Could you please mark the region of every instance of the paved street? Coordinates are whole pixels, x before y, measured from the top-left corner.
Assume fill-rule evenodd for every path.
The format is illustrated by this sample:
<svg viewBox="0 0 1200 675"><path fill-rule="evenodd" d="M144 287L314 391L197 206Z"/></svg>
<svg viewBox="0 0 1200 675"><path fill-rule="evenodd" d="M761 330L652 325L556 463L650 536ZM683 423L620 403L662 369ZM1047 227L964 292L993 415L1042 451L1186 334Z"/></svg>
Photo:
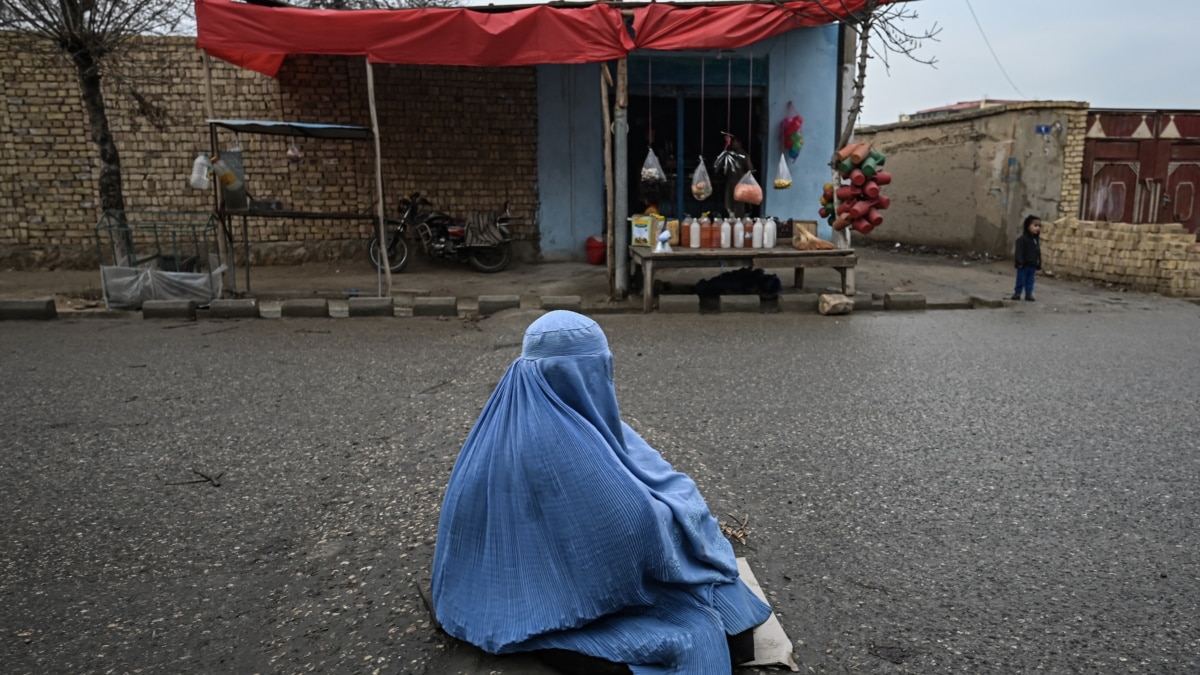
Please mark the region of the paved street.
<svg viewBox="0 0 1200 675"><path fill-rule="evenodd" d="M1140 295L1135 305L1059 311L1046 302L995 310L851 315L600 316L613 345L622 412L670 461L696 479L717 517L748 522L747 556L809 673L1194 673L1200 671L1200 307ZM0 673L469 673L481 660L432 630L414 584L428 574L441 496L458 448L491 390L520 348L522 331L539 313L515 310L480 321L417 319L174 321L78 319L0 324L0 510ZM501 659L481 672L526 673L516 661Z"/></svg>

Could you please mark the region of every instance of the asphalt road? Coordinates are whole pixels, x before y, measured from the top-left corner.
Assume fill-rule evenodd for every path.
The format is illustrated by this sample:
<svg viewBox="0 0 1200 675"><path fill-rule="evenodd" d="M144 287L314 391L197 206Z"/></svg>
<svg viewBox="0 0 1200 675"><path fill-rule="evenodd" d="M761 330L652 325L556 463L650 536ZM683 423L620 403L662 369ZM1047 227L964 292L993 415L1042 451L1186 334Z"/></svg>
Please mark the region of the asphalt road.
<svg viewBox="0 0 1200 675"><path fill-rule="evenodd" d="M1194 673L1200 671L1200 363L1200 307L1154 299L1128 307L1069 313L1032 305L996 310L821 317L816 315L613 316L600 318L613 344L622 412L670 461L696 479L717 517L748 522L747 555L808 672L895 673ZM527 672L513 661L485 664L432 629L414 584L428 574L441 495L457 452L485 399L519 349L522 332L538 313L518 311L480 321L407 319L201 321L196 323L90 320L0 324L0 673L392 673Z"/></svg>

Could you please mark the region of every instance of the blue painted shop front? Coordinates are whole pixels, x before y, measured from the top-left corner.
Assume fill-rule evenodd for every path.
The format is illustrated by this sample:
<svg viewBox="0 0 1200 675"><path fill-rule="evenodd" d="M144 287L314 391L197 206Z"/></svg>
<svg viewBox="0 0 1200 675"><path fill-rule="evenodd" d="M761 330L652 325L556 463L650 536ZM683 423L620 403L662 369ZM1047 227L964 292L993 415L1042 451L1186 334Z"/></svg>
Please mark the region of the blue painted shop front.
<svg viewBox="0 0 1200 675"><path fill-rule="evenodd" d="M637 180L649 140L670 178L667 189L656 195L643 195L630 183L630 212L640 212L649 198L665 216L699 215L699 210L724 210L724 199L720 191L704 203L694 203L687 188L702 151L709 172L723 147L720 131L730 131L740 139L750 138L749 152L765 194L761 215L817 221L822 186L830 180L829 159L834 150L838 103L838 25L799 29L738 50L718 52L636 52L629 57L630 124L628 170L632 182ZM538 65L538 159L540 248L546 261L585 260L586 239L605 232L605 194L600 65ZM771 186L782 151L779 128L789 100L803 118L804 147L789 166L794 184L784 191ZM820 220L820 237L831 238L830 226Z"/></svg>

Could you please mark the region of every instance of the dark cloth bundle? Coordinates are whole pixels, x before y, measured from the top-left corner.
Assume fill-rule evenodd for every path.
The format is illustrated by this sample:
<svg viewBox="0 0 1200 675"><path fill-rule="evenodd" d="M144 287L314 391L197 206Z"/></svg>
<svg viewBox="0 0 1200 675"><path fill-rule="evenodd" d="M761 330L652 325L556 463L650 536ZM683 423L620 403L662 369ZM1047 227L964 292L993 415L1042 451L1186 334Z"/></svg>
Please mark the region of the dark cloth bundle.
<svg viewBox="0 0 1200 675"><path fill-rule="evenodd" d="M782 284L777 275L769 274L758 268L742 268L722 273L715 278L700 280L694 287L695 293L700 296L717 296L727 294L757 294L761 296L771 296L779 294L782 289Z"/></svg>

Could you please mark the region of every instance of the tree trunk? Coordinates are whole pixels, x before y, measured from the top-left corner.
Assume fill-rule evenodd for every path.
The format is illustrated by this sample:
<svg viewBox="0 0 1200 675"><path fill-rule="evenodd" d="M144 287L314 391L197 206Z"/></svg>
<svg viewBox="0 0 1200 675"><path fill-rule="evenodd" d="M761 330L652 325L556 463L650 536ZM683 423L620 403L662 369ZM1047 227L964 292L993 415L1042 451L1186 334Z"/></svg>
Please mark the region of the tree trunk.
<svg viewBox="0 0 1200 675"><path fill-rule="evenodd" d="M119 153L111 133L101 83L101 76L95 57L83 50L72 55L77 72L83 101L88 115L92 138L98 150L100 161L100 168L98 186L102 211L109 216L111 226L115 228L110 234L116 265L134 265L134 245L131 231L127 228Z"/></svg>

